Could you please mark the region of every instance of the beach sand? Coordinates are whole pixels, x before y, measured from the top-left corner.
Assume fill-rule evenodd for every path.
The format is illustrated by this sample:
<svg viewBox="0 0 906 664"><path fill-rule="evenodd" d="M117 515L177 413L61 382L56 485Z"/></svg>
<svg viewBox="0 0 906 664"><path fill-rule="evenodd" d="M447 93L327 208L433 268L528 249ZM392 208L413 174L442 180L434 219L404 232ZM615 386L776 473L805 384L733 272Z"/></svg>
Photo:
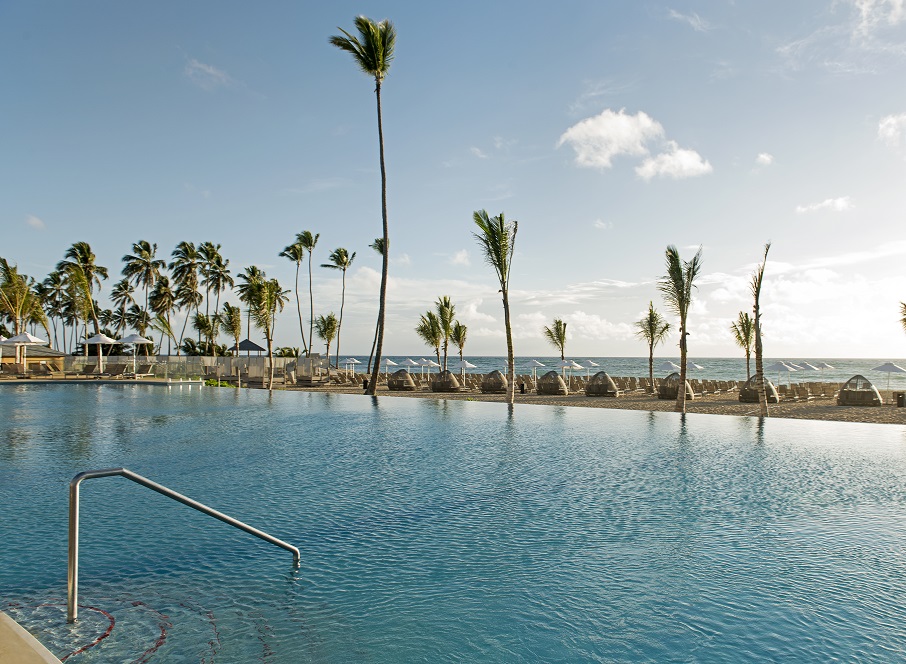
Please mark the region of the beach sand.
<svg viewBox="0 0 906 664"><path fill-rule="evenodd" d="M897 408L886 403L882 406L838 406L832 398L817 398L810 401L786 402L769 405L769 416L785 418L906 425L906 408ZM585 396L584 392L562 396L541 396L534 394L516 394L516 403L557 406L624 409L650 411L673 412L675 404L674 400L660 400L655 396L637 392L614 398ZM759 404L740 403L735 392L726 394L710 395L687 402L686 409L688 413L734 416L759 416ZM396 398L425 398L505 403L505 395L486 395L479 392L435 393L425 390L410 392L391 392L382 384L377 391L378 396ZM332 385L328 387L291 387L290 390L355 394L362 395L362 389Z"/></svg>

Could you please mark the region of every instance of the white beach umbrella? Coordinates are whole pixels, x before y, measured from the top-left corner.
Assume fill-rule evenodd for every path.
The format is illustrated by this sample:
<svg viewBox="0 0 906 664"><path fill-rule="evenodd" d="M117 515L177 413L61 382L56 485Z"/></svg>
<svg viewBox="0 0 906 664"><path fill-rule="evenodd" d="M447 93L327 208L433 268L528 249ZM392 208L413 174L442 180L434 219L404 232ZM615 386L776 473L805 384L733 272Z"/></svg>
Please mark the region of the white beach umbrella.
<svg viewBox="0 0 906 664"><path fill-rule="evenodd" d="M532 368L533 381L536 380L536 372L539 367L545 367L546 365L534 359L529 362L529 364Z"/></svg>
<svg viewBox="0 0 906 664"><path fill-rule="evenodd" d="M406 358L405 360L400 363L404 366L411 367L409 368L414 367L421 366L419 362L411 359L412 358Z"/></svg>
<svg viewBox="0 0 906 664"><path fill-rule="evenodd" d="M788 374L788 384L791 384L790 373L798 370L795 366L783 361L778 361L762 369L765 371L778 371L778 385L780 382L780 373L785 370Z"/></svg>
<svg viewBox="0 0 906 664"><path fill-rule="evenodd" d="M587 370L587 377L590 377L590 372L591 368L596 368L600 366L600 365L591 360L586 360Z"/></svg>
<svg viewBox="0 0 906 664"><path fill-rule="evenodd" d="M682 368L677 364L671 361L665 361L659 365L658 368L659 371L678 371Z"/></svg>
<svg viewBox="0 0 906 664"><path fill-rule="evenodd" d="M103 373L103 351L102 344L117 344L120 342L102 333L99 333L85 340L86 344L98 345L99 357L99 362L98 369L99 373Z"/></svg>
<svg viewBox="0 0 906 664"><path fill-rule="evenodd" d="M807 362L800 362L798 364L799 370L810 371L816 371L820 370L820 367L811 364Z"/></svg>
<svg viewBox="0 0 906 664"><path fill-rule="evenodd" d="M464 376L465 370L468 369L472 369L478 366L472 363L467 360L462 360L457 362L455 366L460 370L461 376Z"/></svg>
<svg viewBox="0 0 906 664"><path fill-rule="evenodd" d="M384 360L385 366L388 368L386 369L389 373L389 367L392 366L398 366L398 364L390 359L389 358L385 358Z"/></svg>
<svg viewBox="0 0 906 664"><path fill-rule="evenodd" d="M49 342L41 339L32 335L27 332L22 332L0 343L11 346L22 346L23 350L22 363L26 368L27 352L27 347L31 345L48 345Z"/></svg>
<svg viewBox="0 0 906 664"><path fill-rule="evenodd" d="M699 371L704 369L704 367L694 362L688 362L687 367L689 369Z"/></svg>
<svg viewBox="0 0 906 664"><path fill-rule="evenodd" d="M153 341L142 337L136 334L131 334L119 340L118 343L123 344L129 344L133 345L133 376L136 372L136 358L137 350L136 346L139 344L153 344Z"/></svg>
<svg viewBox="0 0 906 664"><path fill-rule="evenodd" d="M887 383L888 398L890 398L890 373L906 373L906 369L903 368L890 362L888 362L872 369L872 371L886 372L888 376Z"/></svg>
<svg viewBox="0 0 906 664"><path fill-rule="evenodd" d="M819 369L834 369L835 367L823 361L818 363L815 366Z"/></svg>

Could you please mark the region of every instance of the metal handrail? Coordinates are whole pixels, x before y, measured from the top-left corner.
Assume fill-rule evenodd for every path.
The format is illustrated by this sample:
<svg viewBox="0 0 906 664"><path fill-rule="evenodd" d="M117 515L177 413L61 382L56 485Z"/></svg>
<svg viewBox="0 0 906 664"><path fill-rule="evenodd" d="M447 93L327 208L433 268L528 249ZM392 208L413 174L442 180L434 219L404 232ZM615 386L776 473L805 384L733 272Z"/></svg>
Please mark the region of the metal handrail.
<svg viewBox="0 0 906 664"><path fill-rule="evenodd" d="M296 547L207 506L124 468L111 468L81 472L74 476L70 483L69 521L68 576L67 612L67 623L73 623L77 617L78 577L79 511L79 485L83 480L111 476L121 476L208 515L293 553L293 566L297 568L300 563L300 552Z"/></svg>

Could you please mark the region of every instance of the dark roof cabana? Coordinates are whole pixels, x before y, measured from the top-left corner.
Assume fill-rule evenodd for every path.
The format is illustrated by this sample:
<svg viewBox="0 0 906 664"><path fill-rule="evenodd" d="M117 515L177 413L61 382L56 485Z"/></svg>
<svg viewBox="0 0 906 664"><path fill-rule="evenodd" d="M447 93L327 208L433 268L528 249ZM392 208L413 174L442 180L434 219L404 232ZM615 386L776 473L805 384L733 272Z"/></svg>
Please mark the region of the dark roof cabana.
<svg viewBox="0 0 906 664"><path fill-rule="evenodd" d="M266 349L248 339L244 339L238 343L238 351L255 352L261 353L262 352L266 352ZM237 352L237 347L235 344L227 351L233 352Z"/></svg>
<svg viewBox="0 0 906 664"><path fill-rule="evenodd" d="M540 396L542 394L551 395L569 395L569 390L564 381L558 373L552 370L540 377L537 384L537 392Z"/></svg>
<svg viewBox="0 0 906 664"><path fill-rule="evenodd" d="M883 401L878 390L868 379L861 375L855 375L842 386L838 394L837 401L837 405L870 406L879 406L883 404Z"/></svg>
<svg viewBox="0 0 906 664"><path fill-rule="evenodd" d="M448 370L444 370L431 382L431 388L433 392L460 392L460 385L455 375Z"/></svg>
<svg viewBox="0 0 906 664"><path fill-rule="evenodd" d="M412 377L406 369L400 369L392 374L388 379L388 389L391 391L416 391L416 385Z"/></svg>
<svg viewBox="0 0 906 664"><path fill-rule="evenodd" d="M594 396L617 397L621 394L612 378L605 371L600 371L593 375L586 385L585 392L587 396Z"/></svg>
<svg viewBox="0 0 906 664"><path fill-rule="evenodd" d="M674 372L661 381L658 391L658 399L677 399L680 381L680 374ZM685 382L686 400L694 400L694 393L688 380Z"/></svg>
<svg viewBox="0 0 906 664"><path fill-rule="evenodd" d="M481 392L494 394L499 393L506 393L508 386L508 382L505 376L498 370L494 370L487 374L481 382Z"/></svg>
<svg viewBox="0 0 906 664"><path fill-rule="evenodd" d="M739 389L738 401L746 403L759 403L759 396L755 376L751 376ZM765 377L765 390L768 403L779 403L778 391L771 381Z"/></svg>

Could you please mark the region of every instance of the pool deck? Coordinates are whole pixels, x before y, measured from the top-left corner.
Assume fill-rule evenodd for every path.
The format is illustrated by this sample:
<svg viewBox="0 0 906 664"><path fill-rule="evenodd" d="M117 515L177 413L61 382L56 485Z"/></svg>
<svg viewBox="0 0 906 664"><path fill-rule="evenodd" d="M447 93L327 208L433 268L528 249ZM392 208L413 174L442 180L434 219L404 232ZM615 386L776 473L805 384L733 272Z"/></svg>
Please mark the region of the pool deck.
<svg viewBox="0 0 906 664"><path fill-rule="evenodd" d="M32 635L6 614L0 611L0 662L12 664L61 664L59 660Z"/></svg>

